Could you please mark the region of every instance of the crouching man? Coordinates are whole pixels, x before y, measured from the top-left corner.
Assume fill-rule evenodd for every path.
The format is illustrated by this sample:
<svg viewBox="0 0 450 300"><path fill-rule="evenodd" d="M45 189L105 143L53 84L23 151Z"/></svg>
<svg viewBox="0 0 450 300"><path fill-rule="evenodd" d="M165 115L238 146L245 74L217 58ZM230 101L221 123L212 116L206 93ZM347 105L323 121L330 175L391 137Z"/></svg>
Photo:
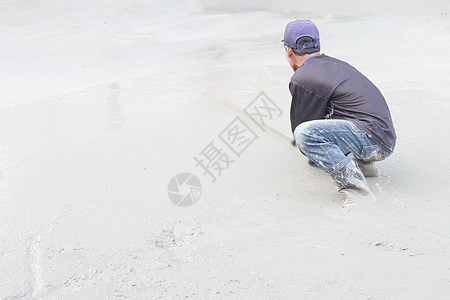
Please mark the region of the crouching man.
<svg viewBox="0 0 450 300"><path fill-rule="evenodd" d="M364 176L379 176L379 172L374 162L384 160L393 152L396 141L396 135L388 106L382 94L372 82L352 66L347 63L320 53L319 29L309 20L294 20L286 26L283 39L287 60L294 72L289 85L292 98L290 113L292 131L297 145L302 153L309 158L309 162L328 172L335 182L339 191L346 194L345 206L357 203L364 204L372 202L375 198L368 186Z"/></svg>

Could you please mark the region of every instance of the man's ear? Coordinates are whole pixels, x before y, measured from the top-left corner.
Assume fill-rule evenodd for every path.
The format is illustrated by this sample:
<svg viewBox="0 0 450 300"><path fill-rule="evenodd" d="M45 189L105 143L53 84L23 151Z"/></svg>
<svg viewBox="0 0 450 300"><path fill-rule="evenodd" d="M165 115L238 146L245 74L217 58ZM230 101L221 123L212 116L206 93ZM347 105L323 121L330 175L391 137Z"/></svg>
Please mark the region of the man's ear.
<svg viewBox="0 0 450 300"><path fill-rule="evenodd" d="M286 47L286 53L288 57L292 57L294 54L293 50L289 47L288 46L284 46Z"/></svg>

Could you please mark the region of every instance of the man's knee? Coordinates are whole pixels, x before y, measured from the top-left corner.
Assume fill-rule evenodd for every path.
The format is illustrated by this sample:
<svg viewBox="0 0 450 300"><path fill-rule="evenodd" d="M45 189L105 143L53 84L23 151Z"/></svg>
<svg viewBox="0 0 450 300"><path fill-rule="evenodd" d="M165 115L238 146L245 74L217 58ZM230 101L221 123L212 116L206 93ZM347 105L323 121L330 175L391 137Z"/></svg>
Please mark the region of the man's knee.
<svg viewBox="0 0 450 300"><path fill-rule="evenodd" d="M297 144L297 145L302 152L306 147L310 146L313 141L315 140L314 136L317 134L317 130L314 128L314 124L311 122L304 122L297 126L294 132L294 137Z"/></svg>

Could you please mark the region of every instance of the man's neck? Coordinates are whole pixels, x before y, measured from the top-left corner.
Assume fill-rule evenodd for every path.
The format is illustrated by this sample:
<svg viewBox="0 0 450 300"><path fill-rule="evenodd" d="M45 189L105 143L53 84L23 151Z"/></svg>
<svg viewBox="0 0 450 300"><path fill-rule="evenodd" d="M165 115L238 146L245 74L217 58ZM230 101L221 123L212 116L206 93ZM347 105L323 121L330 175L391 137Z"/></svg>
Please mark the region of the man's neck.
<svg viewBox="0 0 450 300"><path fill-rule="evenodd" d="M296 69L298 68L304 64L306 60L313 56L316 56L322 54L319 52L315 53L314 53L301 56L297 56L296 59L297 65L296 63L297 68Z"/></svg>

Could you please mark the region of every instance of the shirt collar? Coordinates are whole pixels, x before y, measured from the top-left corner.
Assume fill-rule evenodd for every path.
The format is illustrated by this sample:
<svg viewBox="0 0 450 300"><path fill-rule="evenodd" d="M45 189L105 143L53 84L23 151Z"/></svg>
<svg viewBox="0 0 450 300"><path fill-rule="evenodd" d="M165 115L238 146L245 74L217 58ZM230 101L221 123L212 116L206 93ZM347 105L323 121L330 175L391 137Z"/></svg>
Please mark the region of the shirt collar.
<svg viewBox="0 0 450 300"><path fill-rule="evenodd" d="M307 57L304 61L304 63L310 59L317 56L321 56L324 55L320 53L318 54Z"/></svg>

